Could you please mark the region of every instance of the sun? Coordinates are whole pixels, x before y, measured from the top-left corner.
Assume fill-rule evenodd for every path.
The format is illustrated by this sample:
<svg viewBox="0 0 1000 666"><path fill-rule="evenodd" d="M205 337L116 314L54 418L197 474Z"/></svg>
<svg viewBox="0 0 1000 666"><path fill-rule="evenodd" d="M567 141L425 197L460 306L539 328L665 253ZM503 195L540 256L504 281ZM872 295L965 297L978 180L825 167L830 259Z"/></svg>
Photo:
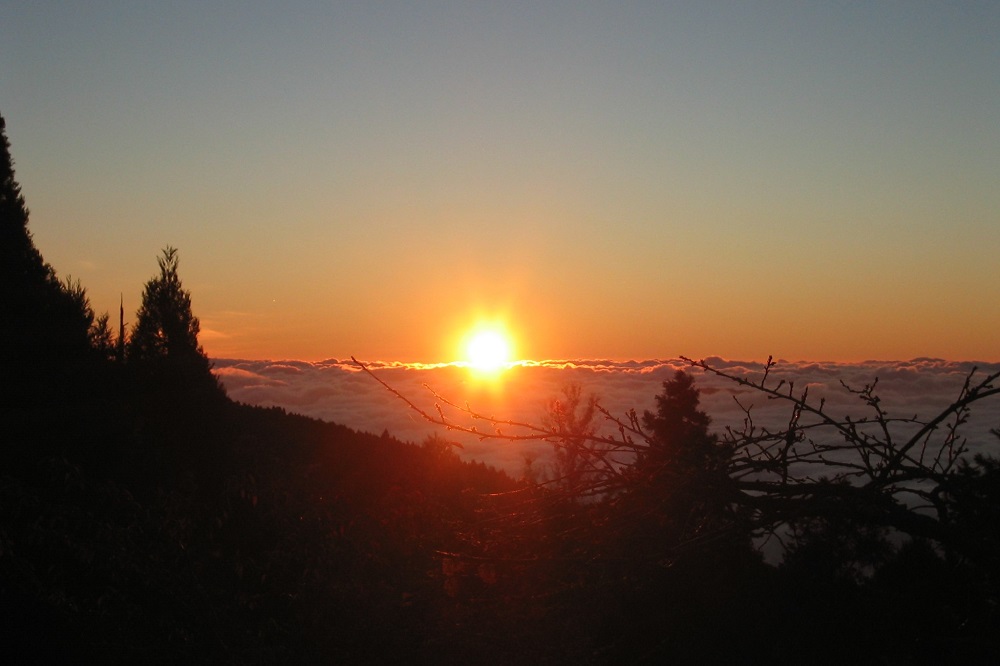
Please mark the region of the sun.
<svg viewBox="0 0 1000 666"><path fill-rule="evenodd" d="M465 351L468 365L476 370L484 372L494 372L506 366L510 360L511 352L511 347L508 337L502 331L495 329L483 329L475 332L469 337Z"/></svg>

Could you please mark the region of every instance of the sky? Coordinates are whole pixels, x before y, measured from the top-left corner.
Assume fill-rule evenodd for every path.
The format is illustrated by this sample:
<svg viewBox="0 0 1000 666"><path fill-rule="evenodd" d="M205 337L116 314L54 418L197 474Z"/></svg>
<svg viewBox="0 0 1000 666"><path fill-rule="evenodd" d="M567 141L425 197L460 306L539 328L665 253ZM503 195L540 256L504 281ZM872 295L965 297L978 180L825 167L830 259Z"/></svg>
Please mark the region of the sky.
<svg viewBox="0 0 1000 666"><path fill-rule="evenodd" d="M163 246L179 248L181 275L202 325L201 343L212 358L317 361L333 358L432 363L456 360L464 334L479 321L501 322L511 334L517 359L662 359L676 356L857 362L869 359L999 360L1000 300L1000 121L1000 2L435 2L0 2L0 105L37 247L59 274L81 280L96 310L117 314L120 297L131 322Z"/></svg>

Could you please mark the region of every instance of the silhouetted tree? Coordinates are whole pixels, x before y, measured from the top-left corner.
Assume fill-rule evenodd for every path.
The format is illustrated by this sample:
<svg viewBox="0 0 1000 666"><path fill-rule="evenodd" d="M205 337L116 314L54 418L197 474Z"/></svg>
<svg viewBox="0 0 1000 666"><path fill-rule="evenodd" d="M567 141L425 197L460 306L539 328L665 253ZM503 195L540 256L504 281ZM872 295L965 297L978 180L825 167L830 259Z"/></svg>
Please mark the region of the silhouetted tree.
<svg viewBox="0 0 1000 666"><path fill-rule="evenodd" d="M93 358L90 352L90 328L94 317L84 290L78 283L60 282L51 266L45 263L35 246L27 225L29 212L14 173L4 119L0 115L0 313L0 365L4 370L4 403L60 402L68 398L79 396Z"/></svg>
<svg viewBox="0 0 1000 666"><path fill-rule="evenodd" d="M663 383L663 392L655 397L657 412L644 411L643 424L651 436L648 450L640 456L640 461L648 465L658 465L677 461L707 467L716 467L724 458L718 444L718 439L708 431L711 420L707 413L699 409L700 394L691 375L678 369L672 379Z"/></svg>
<svg viewBox="0 0 1000 666"><path fill-rule="evenodd" d="M678 370L672 379L664 382L662 393L656 396L656 412L645 411L642 420L646 436L645 447L639 451L631 473L629 492L622 502L637 512L645 512L656 524L643 527L655 532L654 541L659 541L664 551L697 538L732 531L734 516L730 508L733 485L727 471L733 450L708 430L712 419L699 406L700 394L691 375Z"/></svg>
<svg viewBox="0 0 1000 666"><path fill-rule="evenodd" d="M869 410L865 415L840 417L830 413L823 398L817 401L809 396L808 387L798 392L792 382L772 377L775 363L769 358L759 379L731 375L700 360L688 363L773 401L786 403L791 411L786 425L772 429L756 426L748 405L743 429L727 429L726 442L734 452L728 471L739 491L733 500L748 510L755 533L781 537L784 530L811 521L810 533L815 533L815 521L850 519L920 539L930 539L945 551L965 556L972 544L965 534L955 528L951 495L968 472L968 442L959 434L975 403L1000 394L1000 371L979 377L975 368L970 372L956 400L932 417L891 417L876 392L877 381L857 389L844 385L844 389L859 398Z"/></svg>
<svg viewBox="0 0 1000 666"><path fill-rule="evenodd" d="M677 583L687 577L701 577L707 571L736 571L754 563L759 558L753 553L749 530L743 526L739 508L732 502L736 491L728 472L732 449L709 432L710 418L699 406L700 395L692 376L678 370L655 398L656 412L646 411L642 417L642 441L637 443L634 461L623 469L617 493L611 497L609 528L613 545L631 577L646 587L647 603L657 605L665 594L678 594ZM654 579L666 587L649 587ZM672 574L667 576L665 567L671 568Z"/></svg>
<svg viewBox="0 0 1000 666"><path fill-rule="evenodd" d="M15 179L9 141L6 135L6 122L0 115L0 277L4 285L19 286L49 283L52 277L52 271L44 262L40 254L35 247L30 233L27 228L29 213L19 185Z"/></svg>
<svg viewBox="0 0 1000 666"><path fill-rule="evenodd" d="M109 361L113 361L117 359L117 348L110 325L107 313L105 313L96 318L90 330L91 345L100 358Z"/></svg>
<svg viewBox="0 0 1000 666"><path fill-rule="evenodd" d="M554 463L553 467L554 481L556 485L574 493L581 491L583 486L604 472L592 450L596 446L592 438L597 429L594 419L597 413L597 397L592 394L584 398L580 384L569 384L562 389L562 399L554 399L549 402L542 418L543 425L559 435L553 442Z"/></svg>
<svg viewBox="0 0 1000 666"><path fill-rule="evenodd" d="M211 372L211 364L198 342L199 321L192 312L190 292L183 288L178 272L179 258L176 249L168 246L157 260L161 273L146 283L137 319L128 343L127 357L129 365L135 369L142 382L150 383L159 391L171 394L178 399L190 398L213 399L223 396L223 390Z"/></svg>

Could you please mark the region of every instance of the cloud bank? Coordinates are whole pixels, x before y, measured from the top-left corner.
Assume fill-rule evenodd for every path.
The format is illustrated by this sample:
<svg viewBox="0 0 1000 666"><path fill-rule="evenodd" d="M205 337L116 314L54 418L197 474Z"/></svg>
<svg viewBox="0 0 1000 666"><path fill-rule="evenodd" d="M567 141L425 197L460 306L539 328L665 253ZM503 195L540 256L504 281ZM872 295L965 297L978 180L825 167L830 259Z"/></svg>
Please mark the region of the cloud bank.
<svg viewBox="0 0 1000 666"><path fill-rule="evenodd" d="M548 402L560 396L563 387L574 382L599 397L601 404L616 416L655 409L654 397L678 369L689 369L682 360L615 361L589 360L528 362L505 371L497 381L487 381L461 366L374 362L366 364L374 374L425 411L434 414L439 404L456 424L474 425L469 419L440 402L436 394L456 404L499 419L539 423ZM234 400L256 405L277 406L296 413L344 424L357 430L378 433L386 430L400 439L419 442L435 433L462 444L461 455L518 473L523 469L526 453L544 457L550 452L547 444L482 440L428 423L402 401L348 360L327 359L321 362L215 359L215 371ZM1000 364L944 361L940 359L919 358L908 361L841 363L779 361L769 377L794 383L796 392L808 387L810 398L826 400L827 411L833 416L869 417L872 410L840 383L858 389L875 381L882 404L892 417L931 417L955 400L973 367L979 376L1000 370ZM740 426L745 418L741 406L750 407L756 423L778 425L788 420L789 408L756 392L697 369L690 369L701 391L703 408L712 416L714 430ZM1000 426L1000 397L980 401L962 432L969 440L971 450L997 449L998 440L988 432ZM709 365L734 375L760 379L764 363L708 358Z"/></svg>

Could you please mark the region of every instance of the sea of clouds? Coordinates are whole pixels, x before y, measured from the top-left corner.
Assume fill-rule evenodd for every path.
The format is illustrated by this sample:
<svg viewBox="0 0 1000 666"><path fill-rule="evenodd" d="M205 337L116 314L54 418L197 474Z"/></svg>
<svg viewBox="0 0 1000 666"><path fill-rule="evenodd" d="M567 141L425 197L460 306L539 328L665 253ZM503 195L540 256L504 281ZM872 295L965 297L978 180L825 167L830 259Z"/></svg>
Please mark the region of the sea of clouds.
<svg viewBox="0 0 1000 666"><path fill-rule="evenodd" d="M444 400L496 419L539 424L551 400L559 399L565 386L579 383L585 394L594 394L610 413L623 418L631 408L640 413L655 409L655 396L678 369L691 372L700 390L702 407L712 418L713 430L742 426L748 407L756 424L777 426L787 421L791 406L675 359L640 361L587 360L529 362L509 368L492 380L456 364L431 365L365 361L370 372L427 414L438 415L438 406L453 424L491 430L490 426L448 406ZM421 442L434 433L462 445L458 452L465 458L500 467L516 475L524 469L526 455L544 461L551 450L550 444L486 439L431 424L402 399L350 360L327 359L321 362L214 359L215 370L233 400L256 405L271 406L378 434L387 431L403 441ZM920 357L909 361L847 363L778 361L769 374L769 385L793 382L796 395L808 387L810 401L826 400L826 411L835 418L847 416L857 419L874 415L870 407L843 386L859 389L877 380L877 393L890 417L930 419L958 398L963 384L975 368L974 382L1000 370L1000 363L956 362ZM1000 452L1000 442L989 430L1000 427L1000 395L975 403L972 417L960 430L968 438L970 451ZM735 377L761 378L764 363L709 358L706 363ZM911 427L901 423L894 426L901 436ZM617 430L608 422L605 433ZM505 434L520 432L508 427Z"/></svg>

